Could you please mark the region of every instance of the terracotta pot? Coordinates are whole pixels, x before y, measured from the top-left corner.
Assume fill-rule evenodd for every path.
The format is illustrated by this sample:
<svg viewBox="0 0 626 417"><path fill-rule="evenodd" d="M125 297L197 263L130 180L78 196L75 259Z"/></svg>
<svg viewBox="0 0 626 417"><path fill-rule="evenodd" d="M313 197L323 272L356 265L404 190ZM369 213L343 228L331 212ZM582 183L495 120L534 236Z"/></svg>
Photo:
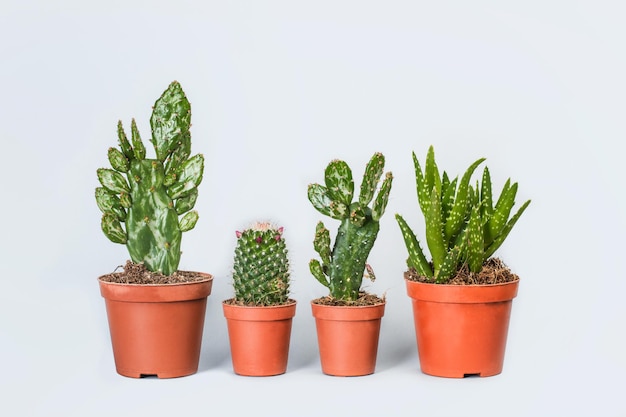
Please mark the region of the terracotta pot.
<svg viewBox="0 0 626 417"><path fill-rule="evenodd" d="M226 302L222 302L224 314L227 322L233 368L234 373L245 376L269 376L282 374L286 372L288 359L292 322L296 309L296 301L280 306L254 307L230 305Z"/></svg>
<svg viewBox="0 0 626 417"><path fill-rule="evenodd" d="M376 362L381 321L382 316L384 315L385 303L372 306L353 307L349 306L329 306L312 303L312 313L315 318L322 371L327 375L340 376L362 376L374 373Z"/></svg>
<svg viewBox="0 0 626 417"><path fill-rule="evenodd" d="M408 294L412 299L417 345L421 369L426 374L443 377L462 378L466 376L493 376L502 372L512 301L517 294L519 280L510 283L490 285L446 285L421 283L405 279Z"/></svg>
<svg viewBox="0 0 626 417"><path fill-rule="evenodd" d="M201 273L207 280L192 283L159 285L117 284L99 280L100 291L105 300L111 338L117 373L124 376L138 378L144 376L155 375L160 378L173 378L197 373L207 300L212 288L212 275Z"/></svg>

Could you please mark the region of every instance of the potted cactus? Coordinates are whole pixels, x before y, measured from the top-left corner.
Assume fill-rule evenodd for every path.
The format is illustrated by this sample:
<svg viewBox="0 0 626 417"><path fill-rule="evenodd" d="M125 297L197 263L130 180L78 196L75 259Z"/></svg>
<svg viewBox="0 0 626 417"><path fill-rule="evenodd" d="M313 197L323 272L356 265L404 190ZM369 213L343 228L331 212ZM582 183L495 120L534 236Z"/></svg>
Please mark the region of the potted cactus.
<svg viewBox="0 0 626 417"><path fill-rule="evenodd" d="M360 376L374 373L375 368L381 320L384 313L385 299L362 290L362 283L364 276L374 280L374 273L367 260L379 231L379 221L384 213L391 189L393 176L388 171L375 197L377 186L383 173L385 160L381 153L375 153L367 164L363 178L358 199L353 202L354 186L351 168L342 160L332 160L325 169L325 185L311 184L308 188L308 199L319 212L341 222L332 249L329 231L321 221L317 224L313 245L321 260L312 259L309 264L312 275L329 291L329 295L313 300L311 304L316 324L322 370L325 374L339 376Z"/></svg>
<svg viewBox="0 0 626 417"><path fill-rule="evenodd" d="M414 233L400 214L395 214L408 252L405 278L408 294L412 299L417 344L422 372L427 374L448 377L462 377L470 375L489 376L501 373L502 369L512 301L517 294L519 279L494 253L502 244L531 201L524 202L514 215L510 217L519 185L507 180L495 206L489 170L485 166L481 182L472 187L470 183L474 171L486 159L482 158L472 163L460 179L450 179L445 171L440 175L435 159L433 146L428 149L424 171L413 152L418 199L425 221L426 242L432 258L428 261Z"/></svg>
<svg viewBox="0 0 626 417"><path fill-rule="evenodd" d="M282 227L276 227L268 222L257 222L251 228L236 232L237 240L234 258L233 279L234 297L223 301L223 309L228 329L233 369L236 374L247 376L270 376L286 373L292 321L296 310L296 301L289 297L290 275L288 255Z"/></svg>
<svg viewBox="0 0 626 417"><path fill-rule="evenodd" d="M155 375L160 378L179 377L197 372L207 298L211 290L212 276L206 273L186 271L178 271L182 233L192 229L198 220L198 213L192 210L198 195L197 188L202 179L205 158L200 154L191 157L190 105L179 83L173 81L154 105L150 121L156 158L149 159L133 118L131 125L131 140L129 141L120 120L118 124L119 149L109 148L108 158L112 168L101 168L96 171L101 186L95 190L96 203L102 212L101 228L107 238L117 244L125 244L131 258L121 271L99 276L100 291L105 300L116 369L119 374L136 378L147 375Z"/></svg>

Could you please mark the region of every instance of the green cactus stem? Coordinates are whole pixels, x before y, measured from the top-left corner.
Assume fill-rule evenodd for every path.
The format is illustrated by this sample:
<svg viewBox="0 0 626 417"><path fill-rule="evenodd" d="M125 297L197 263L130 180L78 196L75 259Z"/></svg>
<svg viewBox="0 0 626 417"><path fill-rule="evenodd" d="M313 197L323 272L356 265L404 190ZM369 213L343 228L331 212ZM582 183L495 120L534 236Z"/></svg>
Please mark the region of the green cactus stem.
<svg viewBox="0 0 626 417"><path fill-rule="evenodd" d="M190 159L190 105L179 83L174 80L155 103L151 119L152 139L157 159L147 159L145 148L134 118L131 123L131 140L130 143L120 120L117 127L119 149L109 148L108 159L113 169L101 168L97 171L99 181L102 186L96 189L96 201L103 214L101 223L103 232L112 242L125 244L134 263L143 263L149 271L170 275L177 270L180 261L182 233L192 229L198 220L198 213L192 210L197 199L197 188L202 180L205 159L199 154Z"/></svg>
<svg viewBox="0 0 626 417"><path fill-rule="evenodd" d="M245 305L267 306L284 304L289 301L289 293L290 277L288 255L282 227L276 227L267 222L258 223L242 232L236 231L237 241L235 250L233 280L236 301Z"/></svg>
<svg viewBox="0 0 626 417"><path fill-rule="evenodd" d="M330 233L321 220L317 225L313 243L315 251L319 254L320 260L312 259L308 265L312 274L322 285L328 288L332 297L338 300L353 301L358 299L366 268L368 277L375 278L372 268L366 263L379 231L379 221L383 214L387 205L393 178L391 172L387 172L375 199L376 188L384 170L384 156L380 153L375 153L367 164L361 186L358 200L352 203L354 188L351 168L343 161L335 160L330 162L325 171L325 185L311 184L308 188L308 199L320 213L341 221L332 251ZM367 206L373 201L372 206Z"/></svg>

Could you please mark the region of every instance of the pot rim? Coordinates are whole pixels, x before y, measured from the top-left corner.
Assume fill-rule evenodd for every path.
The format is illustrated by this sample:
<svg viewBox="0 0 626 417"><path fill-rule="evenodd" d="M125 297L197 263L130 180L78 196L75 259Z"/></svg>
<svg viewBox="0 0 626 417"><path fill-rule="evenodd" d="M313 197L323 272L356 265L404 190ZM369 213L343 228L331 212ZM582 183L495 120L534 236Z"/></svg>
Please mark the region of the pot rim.
<svg viewBox="0 0 626 417"><path fill-rule="evenodd" d="M226 303L229 299L222 301L224 317L227 319L251 321L273 321L290 319L295 316L297 301L291 298L288 303L279 305L267 306L246 306L234 305Z"/></svg>
<svg viewBox="0 0 626 417"><path fill-rule="evenodd" d="M297 303L297 300L290 298L287 302L283 304L271 305L257 305L253 306L243 305L236 305L228 303L227 302L234 299L234 297L231 297L222 301L222 304L235 308L256 309L287 308Z"/></svg>
<svg viewBox="0 0 626 417"><path fill-rule="evenodd" d="M113 282L102 280L106 276L111 275L111 273L101 275L96 279L101 283L105 285L119 286L136 287L171 287L188 285L202 283L213 280L213 275L205 272L195 271L181 271L194 274L198 274L200 276L204 276L205 278L198 280L191 281L187 282L171 283L163 284L149 284L127 283L123 283Z"/></svg>
<svg viewBox="0 0 626 417"><path fill-rule="evenodd" d="M386 300L378 304L363 306L338 306L318 304L311 301L310 304L312 309L312 313L315 318L327 320L350 321L357 321L376 320L383 317L386 304Z"/></svg>
<svg viewBox="0 0 626 417"><path fill-rule="evenodd" d="M102 297L110 301L155 303L162 302L174 302L195 300L205 298L211 293L213 278L211 274L200 272L195 272L200 275L204 275L205 279L190 282L163 284L129 284L104 281L99 276L98 283Z"/></svg>
<svg viewBox="0 0 626 417"><path fill-rule="evenodd" d="M411 298L417 301L425 301L447 303L484 303L510 301L517 296L520 279L504 283L476 285L477 284L467 285L425 283L404 278L407 290L407 295Z"/></svg>

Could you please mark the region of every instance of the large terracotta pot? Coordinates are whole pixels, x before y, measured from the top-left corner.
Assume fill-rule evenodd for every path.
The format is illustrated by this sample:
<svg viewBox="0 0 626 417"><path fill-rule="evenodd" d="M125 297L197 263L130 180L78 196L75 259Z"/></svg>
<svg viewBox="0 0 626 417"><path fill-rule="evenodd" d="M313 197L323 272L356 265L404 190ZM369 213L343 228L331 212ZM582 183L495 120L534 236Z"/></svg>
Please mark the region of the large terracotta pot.
<svg viewBox="0 0 626 417"><path fill-rule="evenodd" d="M443 377L462 378L466 376L493 376L502 372L512 301L517 294L519 280L504 284L484 285L446 285L422 283L405 279L408 294L412 299L417 345L421 369L426 374Z"/></svg>
<svg viewBox="0 0 626 417"><path fill-rule="evenodd" d="M373 306L332 306L316 304L311 302L313 317L315 317L321 366L324 374L336 376L360 376L372 374L375 370L381 321L385 307L385 303L378 304Z"/></svg>
<svg viewBox="0 0 626 417"><path fill-rule="evenodd" d="M234 373L245 376L269 376L282 374L286 372L288 359L292 322L296 309L296 302L292 301L288 304L277 306L256 307L232 305L225 301L222 306L227 323L233 368Z"/></svg>
<svg viewBox="0 0 626 417"><path fill-rule="evenodd" d="M205 276L206 280L189 283L160 285L119 284L99 280L100 291L105 301L115 362L117 372L124 376L138 378L144 376L155 375L160 378L172 378L196 373L198 368L207 299L212 287L212 275L200 273Z"/></svg>

